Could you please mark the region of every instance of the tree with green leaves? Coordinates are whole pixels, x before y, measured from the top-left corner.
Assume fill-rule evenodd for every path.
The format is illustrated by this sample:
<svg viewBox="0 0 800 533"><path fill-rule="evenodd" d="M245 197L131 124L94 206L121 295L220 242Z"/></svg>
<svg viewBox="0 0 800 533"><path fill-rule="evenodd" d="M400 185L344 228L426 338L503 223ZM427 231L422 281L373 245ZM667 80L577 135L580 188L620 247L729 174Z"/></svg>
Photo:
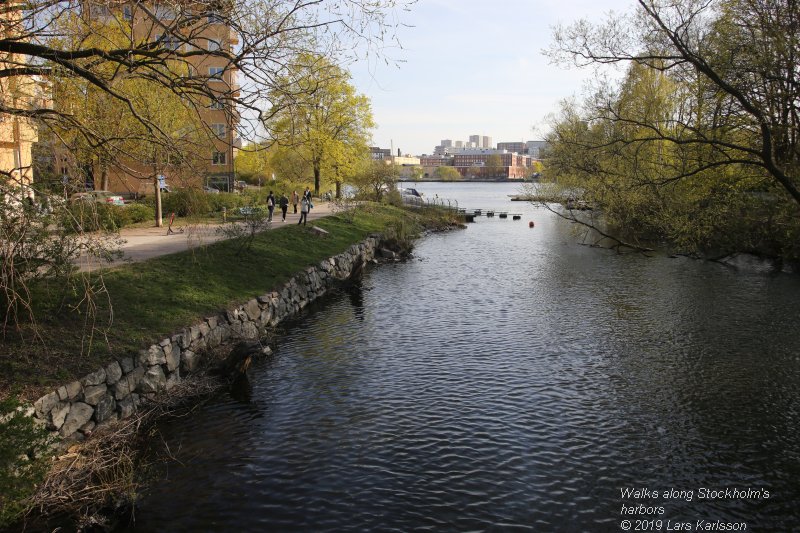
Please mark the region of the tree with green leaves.
<svg viewBox="0 0 800 533"><path fill-rule="evenodd" d="M566 102L549 135L552 147L545 171L570 193L580 189L589 201L601 208L608 223L641 237L665 238L689 251L718 256L747 251L778 257L800 259L800 143L800 82L795 25L800 18L800 6L784 0L757 2L750 0L690 1L666 4L652 0L639 0L636 12L611 18L602 25L582 21L556 31L551 56L583 65L628 64L626 75L619 84L599 83L581 104Z"/></svg>
<svg viewBox="0 0 800 533"><path fill-rule="evenodd" d="M377 202L381 201L384 195L390 191L395 191L399 174L397 166L389 164L380 160L364 160L357 172L353 177L352 181L355 186L363 195L371 197Z"/></svg>
<svg viewBox="0 0 800 533"><path fill-rule="evenodd" d="M392 0L299 3L292 0L243 0L235 2L187 2L179 0L152 2L89 2L82 0L29 0L25 2L0 2L0 120L36 121L41 131L63 139L74 152L71 156L83 166L104 169L112 165L124 168L132 158L140 157L151 165L146 179L152 179L164 163L191 173L186 150L191 144L187 130L160 122L165 116L154 112L152 99L132 89L142 84L152 88L152 98L177 98L185 110L198 116L210 107L221 106L228 124L238 124L236 134L252 142L264 142L262 125L283 108L304 99L310 86L290 77L299 57L311 53L325 54L330 62L344 64L369 56L388 59L384 43L396 40L396 30L401 24L395 13L414 1ZM28 292L13 284L23 279L18 270L25 260L21 247L8 247L1 258L0 291L11 293L24 308ZM32 79L48 98L26 92L10 95L7 87L29 87ZM1 185L21 189L10 170L0 168ZM263 103L277 89L284 97L279 105L265 110ZM224 72L196 69L205 60L213 61ZM13 232L0 235L1 242L12 242L19 236ZM29 240L29 245L36 248L38 240Z"/></svg>
<svg viewBox="0 0 800 533"><path fill-rule="evenodd" d="M499 177L505 177L504 171L505 167L503 164L502 157L498 154L491 154L486 158L485 168L486 176L498 178Z"/></svg>
<svg viewBox="0 0 800 533"><path fill-rule="evenodd" d="M239 149L235 159L235 169L238 176L249 183L253 184L264 183L271 179L274 170L270 163L270 152L267 148L264 143L251 143Z"/></svg>
<svg viewBox="0 0 800 533"><path fill-rule="evenodd" d="M202 157L203 146L208 146L210 138L206 128L192 108L170 90L148 80L120 78L113 83L114 90L134 104L137 110L135 117L128 109L115 105L106 93L79 79L66 83L58 79L59 106L73 108L73 114L92 127L92 136L80 130L64 129L56 123L53 128L61 142L83 163L83 168L98 168L100 172L99 189L108 190L107 174L111 165L135 179L151 183L155 202L155 225L161 228L163 221L159 177L168 173L175 178L182 173L188 174L201 172L205 162ZM144 164L145 171L130 162ZM100 150L95 144L99 142L104 142Z"/></svg>
<svg viewBox="0 0 800 533"><path fill-rule="evenodd" d="M323 170L333 171L332 176L336 182L337 198L340 194L341 184L351 161L367 154L370 131L374 124L369 100L365 95L358 94L350 82L350 76L345 70L320 56L309 54L300 57L291 66L279 85L269 96L272 103L271 119L265 123L274 143L280 147L290 150L303 161L313 174L315 195L319 195ZM300 87L303 95L285 91L279 87Z"/></svg>
<svg viewBox="0 0 800 533"><path fill-rule="evenodd" d="M458 170L451 166L447 166L443 165L436 168L433 174L434 179L442 181L458 181L462 179L462 177Z"/></svg>

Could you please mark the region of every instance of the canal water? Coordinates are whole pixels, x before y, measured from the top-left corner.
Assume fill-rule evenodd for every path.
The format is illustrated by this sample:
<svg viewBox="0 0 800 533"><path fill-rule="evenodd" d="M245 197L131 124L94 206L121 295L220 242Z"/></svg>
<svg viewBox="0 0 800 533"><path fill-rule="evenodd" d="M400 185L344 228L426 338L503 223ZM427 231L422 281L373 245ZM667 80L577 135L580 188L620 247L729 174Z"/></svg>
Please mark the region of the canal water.
<svg viewBox="0 0 800 533"><path fill-rule="evenodd" d="M294 321L272 356L251 368L251 397L242 401L223 394L188 416L162 425L161 434L175 460L165 464L141 496L134 531L618 531L641 526L658 531L689 522L692 530L719 521L752 531L797 531L800 517L800 277L682 259L616 253L583 245L573 226L540 208L508 199L520 187L512 184L420 184L415 186L427 196L457 200L461 207L504 210L522 215L522 220L480 218L465 230L428 236L417 243L414 260L367 270L360 289L335 295Z"/></svg>

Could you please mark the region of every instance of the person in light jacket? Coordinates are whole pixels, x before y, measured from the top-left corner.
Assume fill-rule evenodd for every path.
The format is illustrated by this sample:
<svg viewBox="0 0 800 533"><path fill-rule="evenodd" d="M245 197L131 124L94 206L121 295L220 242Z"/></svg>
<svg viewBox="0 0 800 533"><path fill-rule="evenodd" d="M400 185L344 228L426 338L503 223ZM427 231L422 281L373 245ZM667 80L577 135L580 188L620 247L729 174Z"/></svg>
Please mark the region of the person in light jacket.
<svg viewBox="0 0 800 533"><path fill-rule="evenodd" d="M301 199L301 204L300 219L298 225L302 224L306 226L307 217L309 210L309 206L310 202L305 195Z"/></svg>

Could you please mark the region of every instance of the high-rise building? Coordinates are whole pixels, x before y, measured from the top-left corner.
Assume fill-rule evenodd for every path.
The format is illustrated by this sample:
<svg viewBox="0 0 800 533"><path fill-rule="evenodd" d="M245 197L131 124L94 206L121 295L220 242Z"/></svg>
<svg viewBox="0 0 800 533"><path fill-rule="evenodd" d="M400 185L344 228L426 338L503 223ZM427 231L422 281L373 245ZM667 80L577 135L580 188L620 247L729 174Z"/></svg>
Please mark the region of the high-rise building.
<svg viewBox="0 0 800 533"><path fill-rule="evenodd" d="M493 148L492 143L492 138L488 136L481 136L481 147L487 149L491 149Z"/></svg>

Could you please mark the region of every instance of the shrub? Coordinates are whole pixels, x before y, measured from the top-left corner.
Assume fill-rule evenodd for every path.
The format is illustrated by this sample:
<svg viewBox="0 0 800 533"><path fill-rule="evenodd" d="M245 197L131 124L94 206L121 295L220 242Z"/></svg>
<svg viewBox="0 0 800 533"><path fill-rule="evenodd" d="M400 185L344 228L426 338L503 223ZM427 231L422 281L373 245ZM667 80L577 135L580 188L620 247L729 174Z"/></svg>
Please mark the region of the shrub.
<svg viewBox="0 0 800 533"><path fill-rule="evenodd" d="M271 226L271 222L268 221L268 212L267 208L252 206L237 208L236 218L240 221L223 225L217 228L217 233L221 234L233 244L235 248L235 255L240 256L250 251L254 240L257 234Z"/></svg>
<svg viewBox="0 0 800 533"><path fill-rule="evenodd" d="M64 206L56 205L54 213L40 211L32 207L7 201L7 197L0 195L0 286L0 331L4 334L13 326L28 322L35 323L33 300L31 288L36 281L44 279L64 279L73 267L73 262L81 252L82 242L76 236L62 230L61 220L65 214Z"/></svg>
<svg viewBox="0 0 800 533"><path fill-rule="evenodd" d="M138 223L154 219L154 206L141 203L134 203L126 206L124 210L124 216L126 224L129 223Z"/></svg>
<svg viewBox="0 0 800 533"><path fill-rule="evenodd" d="M235 208L253 204L250 199L242 195L231 193L220 193L218 194L208 194L206 195L213 207L213 212L220 212L224 206L229 211Z"/></svg>
<svg viewBox="0 0 800 533"><path fill-rule="evenodd" d="M400 191L394 188L387 191L382 197L381 201L387 203L396 207L403 207L404 203Z"/></svg>
<svg viewBox="0 0 800 533"><path fill-rule="evenodd" d="M47 466L43 456L49 442L48 433L44 428L36 424L32 417L25 415L19 408L19 403L13 399L0 400L0 527L6 527L20 518L29 505L29 498L34 494L37 484L43 479Z"/></svg>
<svg viewBox="0 0 800 533"><path fill-rule="evenodd" d="M205 215L215 210L210 197L215 195L210 195L199 189L191 188L184 188L168 193L162 193L162 212L165 217L174 212L178 217L185 217L195 215Z"/></svg>
<svg viewBox="0 0 800 533"><path fill-rule="evenodd" d="M106 231L116 231L125 225L125 214L126 206L120 206L89 202L77 202L69 206L68 212L69 216L66 225L67 229L73 232L88 232L101 230Z"/></svg>

